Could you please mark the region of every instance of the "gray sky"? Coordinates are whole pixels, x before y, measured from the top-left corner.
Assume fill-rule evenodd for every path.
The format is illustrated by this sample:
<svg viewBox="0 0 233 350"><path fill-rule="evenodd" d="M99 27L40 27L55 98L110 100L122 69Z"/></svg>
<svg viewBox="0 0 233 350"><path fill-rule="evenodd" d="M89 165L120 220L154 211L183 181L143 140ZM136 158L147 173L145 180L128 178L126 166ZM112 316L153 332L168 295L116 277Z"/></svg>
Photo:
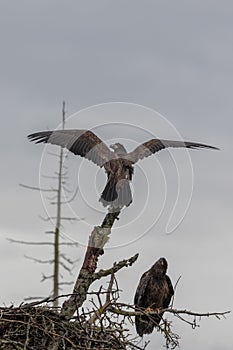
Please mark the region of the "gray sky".
<svg viewBox="0 0 233 350"><path fill-rule="evenodd" d="M153 135L166 139L180 134L186 140L205 142L221 148L221 152L193 151L176 150L171 153L163 151L156 157L145 160L136 167L133 188L135 201L122 215L112 234L108 249L100 262L100 267L109 267L113 262L139 252L141 257L132 268L119 273L119 283L123 290L122 301L131 302L140 276L161 256L165 256L169 264L168 272L173 282L182 275L176 295L175 306L200 311L216 311L231 310L233 286L231 270L232 262L232 195L233 191L232 134L233 48L232 41L233 5L231 1L139 1L135 0L123 1L15 1L7 0L0 3L1 63L0 67L1 119L1 222L0 226L1 240L1 303L19 303L27 296L46 295L50 290L50 284L40 284L42 267L24 259L24 254L48 258L50 250L12 245L6 241L6 237L29 240L44 240L44 230L52 228L37 217L50 208L37 193L20 188L19 183L38 185L42 172L53 172L57 164L45 155L40 166L44 148L27 143L26 135L35 131L57 128L60 121L62 100L66 99L70 127L94 129L98 136L107 141L122 139L129 149ZM65 226L66 234L85 245L92 226L101 222L105 212L97 200L105 181L104 175L88 162L83 162L71 155L68 159L71 187L79 185L89 206L82 202L79 196L67 211L86 218L85 222ZM232 314L225 320L202 320L200 329L193 330L175 318L173 325L174 331L181 335L181 349L231 349L233 345L232 330ZM166 233L167 222L175 202L179 178L181 183L180 211L186 209L190 186L191 167L194 174L194 187L190 206L181 223L170 235ZM146 338L152 340L147 349L161 348L164 340L155 332ZM78 271L85 250L81 246L75 254L80 260L74 273ZM126 104L110 104L92 107L79 113L81 109L108 102L122 102ZM159 112L164 118L145 107ZM149 231L147 226L148 222L153 224ZM44 271L50 273L49 267Z"/></svg>

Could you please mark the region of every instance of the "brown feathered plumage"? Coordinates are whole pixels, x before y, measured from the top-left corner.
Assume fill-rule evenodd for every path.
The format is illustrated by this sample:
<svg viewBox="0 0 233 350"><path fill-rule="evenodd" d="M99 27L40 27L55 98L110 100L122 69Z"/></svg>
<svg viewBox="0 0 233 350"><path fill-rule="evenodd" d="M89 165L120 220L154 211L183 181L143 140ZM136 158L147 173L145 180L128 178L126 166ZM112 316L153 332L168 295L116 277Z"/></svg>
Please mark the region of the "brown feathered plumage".
<svg viewBox="0 0 233 350"><path fill-rule="evenodd" d="M132 196L129 183L132 179L133 171L133 165L138 161L168 147L179 147L195 149L205 148L206 149L219 149L215 147L203 144L191 142L174 141L154 139L146 142L139 146L133 151L128 154L124 147L119 142L109 147L113 149L112 152L105 143L91 131L87 130L81 130L71 129L67 130L44 131L35 133L28 135L29 140L38 143L49 143L61 146L66 148L76 155L84 157L99 166L104 167L107 174L108 180L106 185L101 195L100 200L104 206L110 206L113 208L121 208L124 206L129 206L132 201Z"/></svg>
<svg viewBox="0 0 233 350"><path fill-rule="evenodd" d="M155 311L158 309L164 309L168 307L174 292L170 278L166 275L167 267L167 262L165 258L160 258L148 271L143 274L141 278L135 294L134 303L136 307L143 311L149 308ZM158 314L160 315L144 315L135 317L135 322L136 330L139 336L143 337L143 334L148 334L152 333L153 329L160 323L163 313Z"/></svg>

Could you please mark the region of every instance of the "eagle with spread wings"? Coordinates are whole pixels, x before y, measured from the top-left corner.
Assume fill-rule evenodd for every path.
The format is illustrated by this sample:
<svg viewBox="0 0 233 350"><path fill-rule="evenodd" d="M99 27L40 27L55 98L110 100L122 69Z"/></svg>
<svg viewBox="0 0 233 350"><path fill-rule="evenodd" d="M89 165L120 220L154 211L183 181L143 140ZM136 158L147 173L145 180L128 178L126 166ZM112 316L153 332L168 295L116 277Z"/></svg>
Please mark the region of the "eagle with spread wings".
<svg viewBox="0 0 233 350"><path fill-rule="evenodd" d="M141 311L158 311L159 309L163 309L168 308L172 297L174 294L173 286L169 277L166 273L168 264L165 258L160 258L150 269L143 274L141 278L135 294L134 303L136 307ZM153 332L154 327L158 326L162 318L163 314L162 312L157 315L145 315L135 316L135 322L136 330L139 336L143 337L143 334L149 334Z"/></svg>
<svg viewBox="0 0 233 350"><path fill-rule="evenodd" d="M130 186L133 174L133 166L140 160L168 147L180 147L194 149L218 149L218 148L204 144L192 142L173 141L156 139L152 139L136 147L133 151L128 153L122 144L116 143L109 148L103 141L90 130L67 129L67 130L44 131L35 133L28 135L28 139L37 143L48 143L58 145L67 149L76 155L86 158L105 170L107 174L107 183L100 197L100 201L105 207L109 206L112 208L120 208L131 205L132 197Z"/></svg>

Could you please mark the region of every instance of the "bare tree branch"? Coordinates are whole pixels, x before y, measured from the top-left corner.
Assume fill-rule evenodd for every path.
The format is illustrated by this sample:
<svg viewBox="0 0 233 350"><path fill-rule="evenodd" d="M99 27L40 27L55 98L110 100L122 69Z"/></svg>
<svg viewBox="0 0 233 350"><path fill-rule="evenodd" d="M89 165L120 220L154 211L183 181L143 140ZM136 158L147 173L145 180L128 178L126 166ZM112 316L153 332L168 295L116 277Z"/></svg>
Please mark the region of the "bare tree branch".
<svg viewBox="0 0 233 350"><path fill-rule="evenodd" d="M60 220L75 221L82 221L86 219L84 218L68 217L67 217L60 217ZM51 220L53 220L57 219L57 216L52 216L44 217L40 215L39 214L39 218L44 221L47 222Z"/></svg>
<svg viewBox="0 0 233 350"><path fill-rule="evenodd" d="M16 240L11 238L7 238L7 240L11 243L23 244L28 245L43 245L54 246L54 243L50 242L40 242L26 241ZM75 243L66 242L63 242L59 243L60 245L67 246L71 246L75 244Z"/></svg>
<svg viewBox="0 0 233 350"><path fill-rule="evenodd" d="M100 319L102 313L104 313L107 309L108 307L111 303L111 295L113 287L113 285L115 277L114 273L112 273L111 276L109 283L109 285L106 294L106 299L104 305L101 304L100 293L101 293L101 289L100 288L98 294L98 298L100 306L101 307L97 310L94 310L94 315L90 318L88 322L89 324L93 324L97 318Z"/></svg>
<svg viewBox="0 0 233 350"><path fill-rule="evenodd" d="M50 189L44 189L37 187L27 185L23 184L19 184L19 186L32 190L36 190L42 192L57 192L57 189L52 188Z"/></svg>
<svg viewBox="0 0 233 350"><path fill-rule="evenodd" d="M139 255L138 253L132 257L128 259L125 259L117 263L114 263L112 268L111 268L104 270L102 269L98 271L99 272L93 274L92 279L93 277L93 281L109 275L115 274L118 271L124 267L132 266L132 265L137 259Z"/></svg>
<svg viewBox="0 0 233 350"><path fill-rule="evenodd" d="M11 243L23 244L28 245L53 245L53 243L49 242L38 242L28 241L16 240L11 238L7 238L7 240Z"/></svg>
<svg viewBox="0 0 233 350"><path fill-rule="evenodd" d="M24 255L25 258L33 261L37 263L44 264L50 264L54 263L54 260L53 259L45 260L35 258L30 256Z"/></svg>
<svg viewBox="0 0 233 350"><path fill-rule="evenodd" d="M111 311L117 314L119 314L132 317L132 316L145 315L158 315L165 312L171 313L177 315L181 314L185 314L191 316L203 317L207 317L216 316L223 317L231 312L232 311L216 312L205 312L199 313L201 312L196 312L184 309L175 309L171 308L161 309L155 311L151 311L145 312L145 310L139 308L132 305L121 303L117 303L113 306L111 306ZM130 308L139 311L134 311L132 312L122 309L123 307L128 308Z"/></svg>

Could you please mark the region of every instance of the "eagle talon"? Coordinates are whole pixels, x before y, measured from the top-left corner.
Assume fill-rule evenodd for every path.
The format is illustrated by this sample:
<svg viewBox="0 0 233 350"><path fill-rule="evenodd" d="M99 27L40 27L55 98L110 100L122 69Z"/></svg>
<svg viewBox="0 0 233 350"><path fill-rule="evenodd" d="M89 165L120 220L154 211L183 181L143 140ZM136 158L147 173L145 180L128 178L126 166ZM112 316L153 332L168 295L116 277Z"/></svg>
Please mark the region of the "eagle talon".
<svg viewBox="0 0 233 350"><path fill-rule="evenodd" d="M155 310L149 307L145 309L145 313L149 313L149 314L155 311Z"/></svg>
<svg viewBox="0 0 233 350"><path fill-rule="evenodd" d="M162 309L163 308L156 308L154 311L158 314L160 314Z"/></svg>

